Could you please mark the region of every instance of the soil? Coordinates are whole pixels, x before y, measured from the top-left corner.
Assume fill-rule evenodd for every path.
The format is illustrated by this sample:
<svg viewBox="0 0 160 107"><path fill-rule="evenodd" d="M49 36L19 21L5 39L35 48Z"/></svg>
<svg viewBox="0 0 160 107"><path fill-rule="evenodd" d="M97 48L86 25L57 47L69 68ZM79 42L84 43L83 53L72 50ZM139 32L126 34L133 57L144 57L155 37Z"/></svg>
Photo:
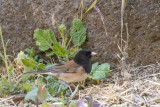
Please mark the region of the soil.
<svg viewBox="0 0 160 107"><path fill-rule="evenodd" d="M27 48L34 47L38 54L43 54L38 49L33 38L33 33L36 28L46 29L50 29L54 31L57 37L59 37L56 27L56 23L61 23L62 19L64 18L66 26L70 29L73 18L78 17L78 8L81 0L72 1L66 0L13 0L0 0L0 21L2 28L4 39L4 41L10 40L7 49L7 54L14 56L19 52ZM129 38L128 51L128 61L140 65L145 65L158 62L160 61L160 4L159 0L127 0L124 16L124 23L128 23ZM117 54L120 54L120 52L117 45L120 45L121 17L121 0L100 0L97 4L97 6L100 10L104 18L105 25L104 26L98 14L95 9L93 9L87 13L83 20L84 23L87 29L87 39L85 43L82 47L91 49L98 53L97 57L92 60L103 63L104 62L110 63L113 67L117 65L118 61ZM84 0L84 11L92 4L93 0ZM126 39L126 28L124 24L123 38ZM2 45L0 45L0 52L4 51L3 50Z"/></svg>

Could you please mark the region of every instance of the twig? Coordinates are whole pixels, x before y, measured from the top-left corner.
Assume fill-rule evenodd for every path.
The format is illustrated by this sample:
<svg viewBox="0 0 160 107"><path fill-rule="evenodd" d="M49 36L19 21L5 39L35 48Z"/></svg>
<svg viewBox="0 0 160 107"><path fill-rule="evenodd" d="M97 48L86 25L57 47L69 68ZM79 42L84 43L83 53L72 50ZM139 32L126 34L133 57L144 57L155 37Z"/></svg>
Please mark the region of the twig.
<svg viewBox="0 0 160 107"><path fill-rule="evenodd" d="M156 73L156 74L147 75L143 77L137 77L138 79L142 79L148 77L159 75L160 75L160 73Z"/></svg>
<svg viewBox="0 0 160 107"><path fill-rule="evenodd" d="M148 80L145 80L153 84L158 85L160 86L160 83Z"/></svg>
<svg viewBox="0 0 160 107"><path fill-rule="evenodd" d="M0 101L0 103L4 102L8 100L10 100L15 96L12 96L8 98L3 99L5 100Z"/></svg>
<svg viewBox="0 0 160 107"><path fill-rule="evenodd" d="M133 89L131 88L130 88L126 90L122 92L121 92L120 96L126 93L131 90Z"/></svg>
<svg viewBox="0 0 160 107"><path fill-rule="evenodd" d="M138 105L132 101L129 100L121 96L117 96L120 98L124 100L133 104Z"/></svg>

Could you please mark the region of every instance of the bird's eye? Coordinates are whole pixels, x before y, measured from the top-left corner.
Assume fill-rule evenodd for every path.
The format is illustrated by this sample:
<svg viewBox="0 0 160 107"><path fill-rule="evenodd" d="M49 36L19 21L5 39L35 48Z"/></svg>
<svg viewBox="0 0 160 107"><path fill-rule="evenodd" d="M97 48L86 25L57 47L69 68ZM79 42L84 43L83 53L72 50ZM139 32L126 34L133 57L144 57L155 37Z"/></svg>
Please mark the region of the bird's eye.
<svg viewBox="0 0 160 107"><path fill-rule="evenodd" d="M92 53L88 52L87 51L86 56L90 56L91 54Z"/></svg>

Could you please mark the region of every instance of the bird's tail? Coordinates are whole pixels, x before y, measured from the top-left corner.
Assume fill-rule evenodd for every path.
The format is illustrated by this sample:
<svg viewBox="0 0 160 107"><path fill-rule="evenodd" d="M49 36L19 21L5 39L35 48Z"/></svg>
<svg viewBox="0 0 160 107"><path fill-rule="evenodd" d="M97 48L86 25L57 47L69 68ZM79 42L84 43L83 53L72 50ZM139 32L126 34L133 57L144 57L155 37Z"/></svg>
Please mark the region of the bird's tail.
<svg viewBox="0 0 160 107"><path fill-rule="evenodd" d="M35 71L23 73L23 75L28 74L45 74L55 76L59 75L58 74L57 72L52 70L53 71L47 70L49 71L45 70L40 70L42 71Z"/></svg>

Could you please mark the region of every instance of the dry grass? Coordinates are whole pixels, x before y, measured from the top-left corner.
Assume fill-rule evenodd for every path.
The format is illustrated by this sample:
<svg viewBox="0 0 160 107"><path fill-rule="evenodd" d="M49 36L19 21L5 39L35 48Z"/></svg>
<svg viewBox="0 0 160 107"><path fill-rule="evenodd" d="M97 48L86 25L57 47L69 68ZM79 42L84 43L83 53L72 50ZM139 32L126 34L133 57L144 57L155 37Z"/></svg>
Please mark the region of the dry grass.
<svg viewBox="0 0 160 107"><path fill-rule="evenodd" d="M12 76L11 80L14 81L18 81L20 78L23 72L24 67L19 65L16 60L15 58L14 61L12 61L8 60L9 64L9 66L13 66L13 68L14 68L12 72ZM8 76L7 75L7 72L5 67L1 67L0 70L0 74L4 77Z"/></svg>
<svg viewBox="0 0 160 107"><path fill-rule="evenodd" d="M160 107L160 72L159 74L160 68L160 64L158 63L156 64L154 64L146 66L141 66L136 68L132 68L129 70L133 71L131 73L133 77L132 79L128 80L118 81L116 77L115 79L115 83L103 83L100 85L95 86L95 85L90 86L86 88L84 89L86 90L80 90L79 95L80 98L84 98L85 96L89 96L91 93L93 96L94 100L98 101L101 103L102 107L135 107L142 106L147 107L145 106L152 107ZM117 76L113 76L111 77L115 77Z"/></svg>
<svg viewBox="0 0 160 107"><path fill-rule="evenodd" d="M150 65L137 67L130 67L130 70L128 71L132 76L132 78L128 80L123 80L122 78L124 77L120 77L117 79L118 74L116 71L112 71L112 74L110 80L115 82L106 82L102 83L99 85L92 85L87 87L83 90L80 90L78 94L79 96L79 98L84 98L92 94L94 100L98 101L102 106L103 107L137 107L141 106L148 107L159 107L160 105L160 72L159 74L160 68L160 63ZM5 98L1 98L0 101L0 105L3 107L7 107L5 106L12 107L21 107L24 103L22 100L18 105L18 106L10 99Z"/></svg>

